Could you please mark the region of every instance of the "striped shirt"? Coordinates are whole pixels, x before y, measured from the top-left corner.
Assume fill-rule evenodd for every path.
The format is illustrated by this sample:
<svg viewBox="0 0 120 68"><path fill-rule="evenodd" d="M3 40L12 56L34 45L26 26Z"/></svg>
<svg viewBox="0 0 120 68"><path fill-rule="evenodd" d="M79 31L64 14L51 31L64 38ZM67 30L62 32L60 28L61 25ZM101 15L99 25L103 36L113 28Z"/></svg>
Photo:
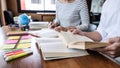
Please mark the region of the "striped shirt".
<svg viewBox="0 0 120 68"><path fill-rule="evenodd" d="M88 29L89 21L88 7L86 1L87 0L75 0L74 2L70 3L62 3L58 0L56 2L56 17L54 21L55 23L59 23L60 25L60 26L64 27L77 26L75 27L81 30L87 30Z"/></svg>

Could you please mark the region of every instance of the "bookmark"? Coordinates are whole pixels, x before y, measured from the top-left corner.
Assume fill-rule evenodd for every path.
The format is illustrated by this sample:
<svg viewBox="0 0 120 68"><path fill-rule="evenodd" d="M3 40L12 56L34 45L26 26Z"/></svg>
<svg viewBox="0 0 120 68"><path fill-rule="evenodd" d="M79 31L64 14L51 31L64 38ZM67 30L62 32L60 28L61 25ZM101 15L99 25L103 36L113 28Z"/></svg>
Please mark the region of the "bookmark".
<svg viewBox="0 0 120 68"><path fill-rule="evenodd" d="M29 35L24 35L26 36L22 36L21 39L28 39L32 37Z"/></svg>
<svg viewBox="0 0 120 68"><path fill-rule="evenodd" d="M19 41L17 40L8 40L4 43L9 44L15 44Z"/></svg>
<svg viewBox="0 0 120 68"><path fill-rule="evenodd" d="M21 37L19 36L10 36L9 35L8 40L17 40Z"/></svg>

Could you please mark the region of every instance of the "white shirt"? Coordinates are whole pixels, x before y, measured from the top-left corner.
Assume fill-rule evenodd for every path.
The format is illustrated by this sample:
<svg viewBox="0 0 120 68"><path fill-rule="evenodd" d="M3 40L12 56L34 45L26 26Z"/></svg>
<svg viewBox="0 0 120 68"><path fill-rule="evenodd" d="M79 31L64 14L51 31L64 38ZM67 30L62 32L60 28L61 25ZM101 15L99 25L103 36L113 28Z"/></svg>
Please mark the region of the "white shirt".
<svg viewBox="0 0 120 68"><path fill-rule="evenodd" d="M102 38L101 42L102 41L105 41L109 38L113 37L120 36L120 30L119 32L120 28L120 10L119 3L120 5L120 0L106 0L106 1L103 6L102 11L102 13L100 23L97 29L97 31L101 34Z"/></svg>

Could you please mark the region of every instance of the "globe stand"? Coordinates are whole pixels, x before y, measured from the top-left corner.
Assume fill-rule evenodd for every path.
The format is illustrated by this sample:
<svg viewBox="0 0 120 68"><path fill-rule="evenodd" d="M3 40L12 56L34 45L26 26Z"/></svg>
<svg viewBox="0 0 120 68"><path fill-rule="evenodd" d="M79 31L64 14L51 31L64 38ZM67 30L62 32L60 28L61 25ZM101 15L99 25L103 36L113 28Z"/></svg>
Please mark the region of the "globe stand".
<svg viewBox="0 0 120 68"><path fill-rule="evenodd" d="M22 25L21 28L21 30L26 31L30 30L29 29L29 25Z"/></svg>

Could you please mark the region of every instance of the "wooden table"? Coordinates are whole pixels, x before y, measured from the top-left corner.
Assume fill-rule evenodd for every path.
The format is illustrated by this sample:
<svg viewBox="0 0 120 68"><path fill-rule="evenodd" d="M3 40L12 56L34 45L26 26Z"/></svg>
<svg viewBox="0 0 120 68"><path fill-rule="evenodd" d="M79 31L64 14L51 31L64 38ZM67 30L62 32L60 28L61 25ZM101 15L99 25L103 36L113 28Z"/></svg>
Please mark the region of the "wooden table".
<svg viewBox="0 0 120 68"><path fill-rule="evenodd" d="M120 68L120 66L112 61L111 61L103 56L95 52L88 51L90 52L90 55L81 57L73 58L64 59L56 60L49 61L45 61L42 59L40 50L38 49L35 43L33 43L31 49L33 50L33 54L25 57L21 58L8 62L4 61L2 53L2 51L0 51L0 68ZM4 35L4 31L2 31L1 27L0 29L0 45L3 45L4 43L4 41L6 36Z"/></svg>

